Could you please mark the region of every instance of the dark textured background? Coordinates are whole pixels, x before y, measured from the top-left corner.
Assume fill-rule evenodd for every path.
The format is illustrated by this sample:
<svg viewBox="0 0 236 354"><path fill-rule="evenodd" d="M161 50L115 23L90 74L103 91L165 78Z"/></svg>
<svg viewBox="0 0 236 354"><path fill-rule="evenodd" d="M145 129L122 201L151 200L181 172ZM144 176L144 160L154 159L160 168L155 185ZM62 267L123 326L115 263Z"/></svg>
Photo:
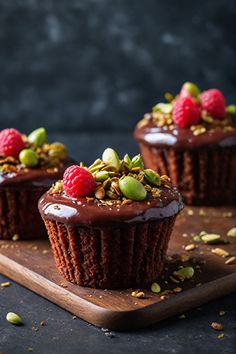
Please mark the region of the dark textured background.
<svg viewBox="0 0 236 354"><path fill-rule="evenodd" d="M176 93L184 79L195 81L203 88L220 87L224 90L229 102L235 101L235 51L234 44L236 12L234 0L209 0L205 1L173 0L166 1L148 0L142 1L128 0L0 0L0 129L9 126L14 126L26 132L38 126L45 125L50 132L60 131L67 132L110 131L117 132L132 131L134 125L143 113L149 109L168 90Z"/></svg>

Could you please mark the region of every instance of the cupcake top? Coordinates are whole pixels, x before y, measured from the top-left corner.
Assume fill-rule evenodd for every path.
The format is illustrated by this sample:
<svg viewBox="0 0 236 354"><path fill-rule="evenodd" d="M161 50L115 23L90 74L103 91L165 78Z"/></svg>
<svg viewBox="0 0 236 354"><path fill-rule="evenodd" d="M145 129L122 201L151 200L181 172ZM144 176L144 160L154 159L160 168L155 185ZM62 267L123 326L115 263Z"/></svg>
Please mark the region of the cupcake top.
<svg viewBox="0 0 236 354"><path fill-rule="evenodd" d="M131 159L127 153L121 161L116 151L108 147L104 152L101 159L97 159L93 164L86 168L81 162L80 166L74 165L69 167L64 174L63 179L54 184L50 190L42 196L39 202L39 209L42 216L54 220L65 223L92 225L99 225L104 223L125 222L129 223L136 222L144 222L148 220L162 219L176 214L183 208L182 199L176 187L172 185L168 176L161 176L152 170L144 168L144 164L140 155L135 156Z"/></svg>
<svg viewBox="0 0 236 354"><path fill-rule="evenodd" d="M16 129L11 128L9 129L5 129L0 132L0 186L12 186L18 183L23 183L31 181L35 186L40 185L50 186L52 182L49 178L53 177L60 178L64 165L68 166L67 153L67 149L63 144L58 142L52 143L47 143L47 135L44 128L39 128L30 133L28 136L22 134ZM40 183L36 181L40 179Z"/></svg>
<svg viewBox="0 0 236 354"><path fill-rule="evenodd" d="M143 119L137 123L134 135L137 140L156 146L172 146L179 149L194 148L214 144L218 144L222 146L229 146L236 145L236 105L230 105L226 106L224 96L220 90L216 89L211 89L201 92L195 84L187 82L182 86L180 93L175 97L169 93L165 93L166 103L159 103L154 106L151 113L145 114Z"/></svg>

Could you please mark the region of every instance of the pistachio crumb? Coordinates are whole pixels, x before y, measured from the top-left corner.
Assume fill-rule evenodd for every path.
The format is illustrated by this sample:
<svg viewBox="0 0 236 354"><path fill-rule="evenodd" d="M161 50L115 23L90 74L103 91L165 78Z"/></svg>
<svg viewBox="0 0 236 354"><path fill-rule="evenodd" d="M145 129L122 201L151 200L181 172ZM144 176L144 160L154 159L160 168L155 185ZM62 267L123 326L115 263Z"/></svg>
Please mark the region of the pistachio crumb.
<svg viewBox="0 0 236 354"><path fill-rule="evenodd" d="M14 234L12 237L12 241L18 241L20 238L21 237L17 234Z"/></svg>
<svg viewBox="0 0 236 354"><path fill-rule="evenodd" d="M188 215L190 216L194 215L194 211L191 209L190 208L187 212Z"/></svg>
<svg viewBox="0 0 236 354"><path fill-rule="evenodd" d="M224 333L220 333L217 337L219 339L223 339L225 335Z"/></svg>
<svg viewBox="0 0 236 354"><path fill-rule="evenodd" d="M226 264L228 265L235 264L236 257L234 256L233 256L229 258L225 261L225 265Z"/></svg>
<svg viewBox="0 0 236 354"><path fill-rule="evenodd" d="M226 313L226 311L222 310L219 311L219 316L224 316Z"/></svg>
<svg viewBox="0 0 236 354"><path fill-rule="evenodd" d="M187 251L191 251L195 249L196 247L196 245L194 244L189 244L185 246L185 250Z"/></svg>
<svg viewBox="0 0 236 354"><path fill-rule="evenodd" d="M228 252L225 250L221 248L215 248L211 250L212 253L220 257L226 258L225 257L229 256L229 252Z"/></svg>
<svg viewBox="0 0 236 354"><path fill-rule="evenodd" d="M227 236L230 237L236 237L236 227L231 228L227 233Z"/></svg>
<svg viewBox="0 0 236 354"><path fill-rule="evenodd" d="M7 287L11 286L11 283L9 282L3 282L0 284L2 288L3 287Z"/></svg>
<svg viewBox="0 0 236 354"><path fill-rule="evenodd" d="M154 293L159 293L161 290L161 288L159 284L155 282L153 283L152 283L151 287L151 291Z"/></svg>
<svg viewBox="0 0 236 354"><path fill-rule="evenodd" d="M181 315L177 318L181 319L185 319L186 317L186 315L184 314Z"/></svg>
<svg viewBox="0 0 236 354"><path fill-rule="evenodd" d="M132 291L131 293L131 297L132 296L136 298L144 298L145 297L145 293L143 291L135 290L137 291Z"/></svg>

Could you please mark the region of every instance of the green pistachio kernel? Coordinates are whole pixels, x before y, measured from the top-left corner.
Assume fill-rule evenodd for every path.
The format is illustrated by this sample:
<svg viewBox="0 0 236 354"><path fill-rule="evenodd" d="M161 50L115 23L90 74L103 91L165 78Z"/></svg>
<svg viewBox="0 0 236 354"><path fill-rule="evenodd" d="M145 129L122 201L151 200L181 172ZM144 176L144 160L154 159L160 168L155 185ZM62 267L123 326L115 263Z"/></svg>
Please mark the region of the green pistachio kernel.
<svg viewBox="0 0 236 354"><path fill-rule="evenodd" d="M12 324L17 325L23 324L22 323L21 317L17 314L12 312L8 312L10 313L7 313L6 318L6 320Z"/></svg>
<svg viewBox="0 0 236 354"><path fill-rule="evenodd" d="M159 103L155 105L152 109L153 112L160 112L166 114L168 114L172 112L173 106L171 103Z"/></svg>
<svg viewBox="0 0 236 354"><path fill-rule="evenodd" d="M131 167L132 163L132 161L129 155L127 154L126 154L123 159L127 167Z"/></svg>
<svg viewBox="0 0 236 354"><path fill-rule="evenodd" d="M175 272L175 274L180 276L181 277L188 279L192 278L194 274L194 269L191 267L184 267L182 268L181 268Z"/></svg>
<svg viewBox="0 0 236 354"><path fill-rule="evenodd" d="M139 167L143 169L144 168L144 164L142 158L140 154L137 155L132 158L131 164L132 168L137 167Z"/></svg>
<svg viewBox="0 0 236 354"><path fill-rule="evenodd" d="M153 283L152 283L151 287L151 291L154 293L159 293L161 290L161 288L159 284L155 282Z"/></svg>
<svg viewBox="0 0 236 354"><path fill-rule="evenodd" d="M174 97L171 93L167 92L166 92L164 96L165 98L168 102L172 102L174 99Z"/></svg>
<svg viewBox="0 0 236 354"><path fill-rule="evenodd" d="M236 105L235 105L231 104L233 105L228 105L226 108L226 112L233 115L236 115Z"/></svg>
<svg viewBox="0 0 236 354"><path fill-rule="evenodd" d="M143 184L133 177L129 176L124 176L126 177L122 177L119 181L119 187L123 195L127 198L132 200L139 201L143 200L146 198L147 192L144 187Z"/></svg>
<svg viewBox="0 0 236 354"><path fill-rule="evenodd" d="M210 244L218 243L220 241L221 237L220 235L216 234L203 234L205 235L201 236L201 240L205 243Z"/></svg>
<svg viewBox="0 0 236 354"><path fill-rule="evenodd" d="M28 136L28 141L33 144L37 146L37 147L41 147L46 141L47 140L47 136L45 128L38 128L31 132Z"/></svg>
<svg viewBox="0 0 236 354"><path fill-rule="evenodd" d="M29 149L24 149L20 152L19 157L19 159L21 163L29 167L33 167L37 165L38 163L38 157L36 153L33 150Z"/></svg>
<svg viewBox="0 0 236 354"><path fill-rule="evenodd" d="M61 159L65 159L67 155L67 150L64 144L57 142L50 144L48 153L50 157Z"/></svg>
<svg viewBox="0 0 236 354"><path fill-rule="evenodd" d="M155 186L160 186L161 184L161 179L159 174L154 171L150 169L145 169L144 171L144 175L145 179L150 185Z"/></svg>
<svg viewBox="0 0 236 354"><path fill-rule="evenodd" d="M95 173L95 180L98 182L102 182L108 179L109 177L109 172L107 171L99 171Z"/></svg>
<svg viewBox="0 0 236 354"><path fill-rule="evenodd" d="M111 149L112 148L107 148L103 153L102 158L103 162L104 162L109 166L113 168L115 169L113 170L119 171L120 167L120 160L118 155L115 150Z"/></svg>
<svg viewBox="0 0 236 354"><path fill-rule="evenodd" d="M182 89L183 89L188 92L189 92L192 97L198 98L198 97L200 93L200 91L197 85L191 82L185 82L183 85Z"/></svg>
<svg viewBox="0 0 236 354"><path fill-rule="evenodd" d="M236 237L236 227L231 228L227 233L227 236L230 237Z"/></svg>

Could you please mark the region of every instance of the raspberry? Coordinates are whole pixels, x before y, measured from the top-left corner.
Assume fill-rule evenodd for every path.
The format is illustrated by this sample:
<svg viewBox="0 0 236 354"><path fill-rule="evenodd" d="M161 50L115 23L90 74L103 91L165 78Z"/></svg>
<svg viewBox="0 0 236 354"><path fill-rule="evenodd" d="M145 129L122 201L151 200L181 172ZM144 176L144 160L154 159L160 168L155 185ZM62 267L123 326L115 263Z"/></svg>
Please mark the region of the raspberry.
<svg viewBox="0 0 236 354"><path fill-rule="evenodd" d="M11 129L5 129L0 132L0 155L7 156L12 156L17 159L20 152L23 148L24 148L25 144L19 131L13 128L9 128Z"/></svg>
<svg viewBox="0 0 236 354"><path fill-rule="evenodd" d="M201 101L202 109L207 111L212 117L217 118L223 118L225 114L225 99L221 91L217 89L210 89L206 91L204 91L201 95Z"/></svg>
<svg viewBox="0 0 236 354"><path fill-rule="evenodd" d="M192 125L195 125L199 123L200 119L200 109L196 102L194 102L192 98L186 97L181 97L174 103L173 110L173 119L176 125L181 128L186 128Z"/></svg>
<svg viewBox="0 0 236 354"><path fill-rule="evenodd" d="M76 198L91 196L95 186L95 183L93 175L88 171L85 169L81 167L76 165L71 166L65 170L63 177L63 186L66 193L70 196Z"/></svg>

